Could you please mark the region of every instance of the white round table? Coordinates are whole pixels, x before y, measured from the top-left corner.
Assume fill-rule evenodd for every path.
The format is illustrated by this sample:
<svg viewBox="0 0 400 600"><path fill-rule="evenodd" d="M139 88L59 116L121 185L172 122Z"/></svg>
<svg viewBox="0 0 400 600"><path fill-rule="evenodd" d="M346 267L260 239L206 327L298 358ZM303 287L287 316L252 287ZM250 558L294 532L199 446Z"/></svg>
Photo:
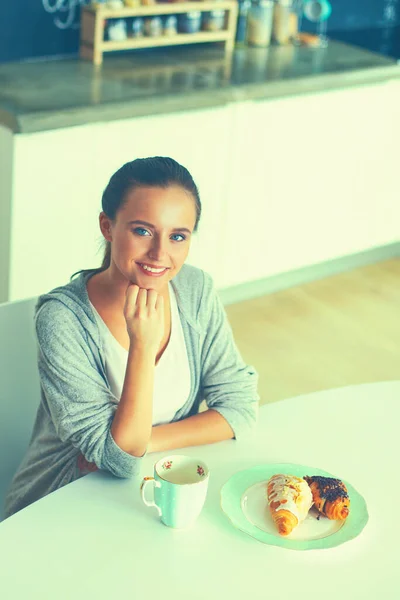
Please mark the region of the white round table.
<svg viewBox="0 0 400 600"><path fill-rule="evenodd" d="M146 598L168 600L200 600L255 598L269 598L279 600L349 600L368 599L397 600L400 596L398 577L400 562L400 518L397 512L400 500L399 453L400 381L348 387L301 396L261 407L257 431L248 440L223 442L214 445L181 450L184 454L201 457L210 467L211 473L208 495L204 509L194 527L188 530L172 530L160 523L156 510L145 507L140 500L139 485L142 475L152 475L154 461L168 453L147 455L144 459L141 477L133 480L120 480L104 472L93 473L65 487L0 523L0 596L6 600ZM220 508L220 488L236 472L259 464L284 462L314 466L325 470L351 483L367 502L369 521L358 537L335 548L324 550L296 551L263 544L235 528Z"/></svg>

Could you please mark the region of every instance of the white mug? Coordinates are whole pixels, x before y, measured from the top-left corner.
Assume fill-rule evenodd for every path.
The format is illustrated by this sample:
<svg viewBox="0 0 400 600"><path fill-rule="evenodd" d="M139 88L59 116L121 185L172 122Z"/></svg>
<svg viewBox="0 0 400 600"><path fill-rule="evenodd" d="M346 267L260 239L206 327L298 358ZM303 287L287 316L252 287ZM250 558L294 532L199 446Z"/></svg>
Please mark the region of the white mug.
<svg viewBox="0 0 400 600"><path fill-rule="evenodd" d="M141 486L141 496L144 503L157 509L162 522L166 525L173 528L187 528L194 524L204 505L207 493L209 477L209 469L203 461L182 455L170 455L159 460L154 466L154 477L144 477ZM150 483L154 484L154 501L148 501L145 497L145 488Z"/></svg>

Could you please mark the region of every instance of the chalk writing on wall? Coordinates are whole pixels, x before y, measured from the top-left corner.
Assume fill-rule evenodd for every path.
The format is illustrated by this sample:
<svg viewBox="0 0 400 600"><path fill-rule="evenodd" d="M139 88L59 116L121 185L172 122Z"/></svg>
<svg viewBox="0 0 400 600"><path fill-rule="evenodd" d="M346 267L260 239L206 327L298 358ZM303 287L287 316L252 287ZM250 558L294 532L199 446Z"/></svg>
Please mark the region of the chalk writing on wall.
<svg viewBox="0 0 400 600"><path fill-rule="evenodd" d="M80 7L83 5L89 4L90 0L42 0L43 7L46 12L54 15L54 25L59 29L79 28Z"/></svg>
<svg viewBox="0 0 400 600"><path fill-rule="evenodd" d="M396 22L398 13L399 4L398 0L384 0L383 5L383 21L388 24L392 24Z"/></svg>

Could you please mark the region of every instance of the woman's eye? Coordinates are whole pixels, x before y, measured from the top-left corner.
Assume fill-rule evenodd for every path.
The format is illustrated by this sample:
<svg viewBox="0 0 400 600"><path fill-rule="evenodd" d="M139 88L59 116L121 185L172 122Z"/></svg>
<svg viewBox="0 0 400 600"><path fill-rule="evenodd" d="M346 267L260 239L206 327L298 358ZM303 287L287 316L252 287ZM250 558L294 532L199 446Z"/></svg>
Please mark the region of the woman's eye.
<svg viewBox="0 0 400 600"><path fill-rule="evenodd" d="M184 241L186 239L184 235L180 234L173 234L171 238L172 239L175 241L179 241L177 242ZM176 239L179 238L181 239Z"/></svg>
<svg viewBox="0 0 400 600"><path fill-rule="evenodd" d="M134 233L135 233L141 236L151 235L149 233L146 229L140 227L133 229Z"/></svg>

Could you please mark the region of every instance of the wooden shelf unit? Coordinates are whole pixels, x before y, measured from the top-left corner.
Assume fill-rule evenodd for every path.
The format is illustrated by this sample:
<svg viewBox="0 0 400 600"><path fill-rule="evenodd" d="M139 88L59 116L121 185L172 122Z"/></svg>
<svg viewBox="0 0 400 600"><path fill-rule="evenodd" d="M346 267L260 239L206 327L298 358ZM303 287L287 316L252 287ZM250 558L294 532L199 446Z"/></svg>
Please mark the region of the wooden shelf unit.
<svg viewBox="0 0 400 600"><path fill-rule="evenodd" d="M225 51L230 52L234 49L238 8L237 0L227 0L219 1L161 3L148 6L141 6L134 8L126 7L114 10L100 5L92 5L81 7L80 57L85 60L90 60L96 65L101 65L103 61L103 53L112 51L198 43L217 42L225 42ZM206 12L213 10L226 10L225 29L218 31L201 31L191 34L180 33L156 37L146 36L136 38L130 37L122 41L104 41L104 20L136 17L157 16L186 13L195 11Z"/></svg>

